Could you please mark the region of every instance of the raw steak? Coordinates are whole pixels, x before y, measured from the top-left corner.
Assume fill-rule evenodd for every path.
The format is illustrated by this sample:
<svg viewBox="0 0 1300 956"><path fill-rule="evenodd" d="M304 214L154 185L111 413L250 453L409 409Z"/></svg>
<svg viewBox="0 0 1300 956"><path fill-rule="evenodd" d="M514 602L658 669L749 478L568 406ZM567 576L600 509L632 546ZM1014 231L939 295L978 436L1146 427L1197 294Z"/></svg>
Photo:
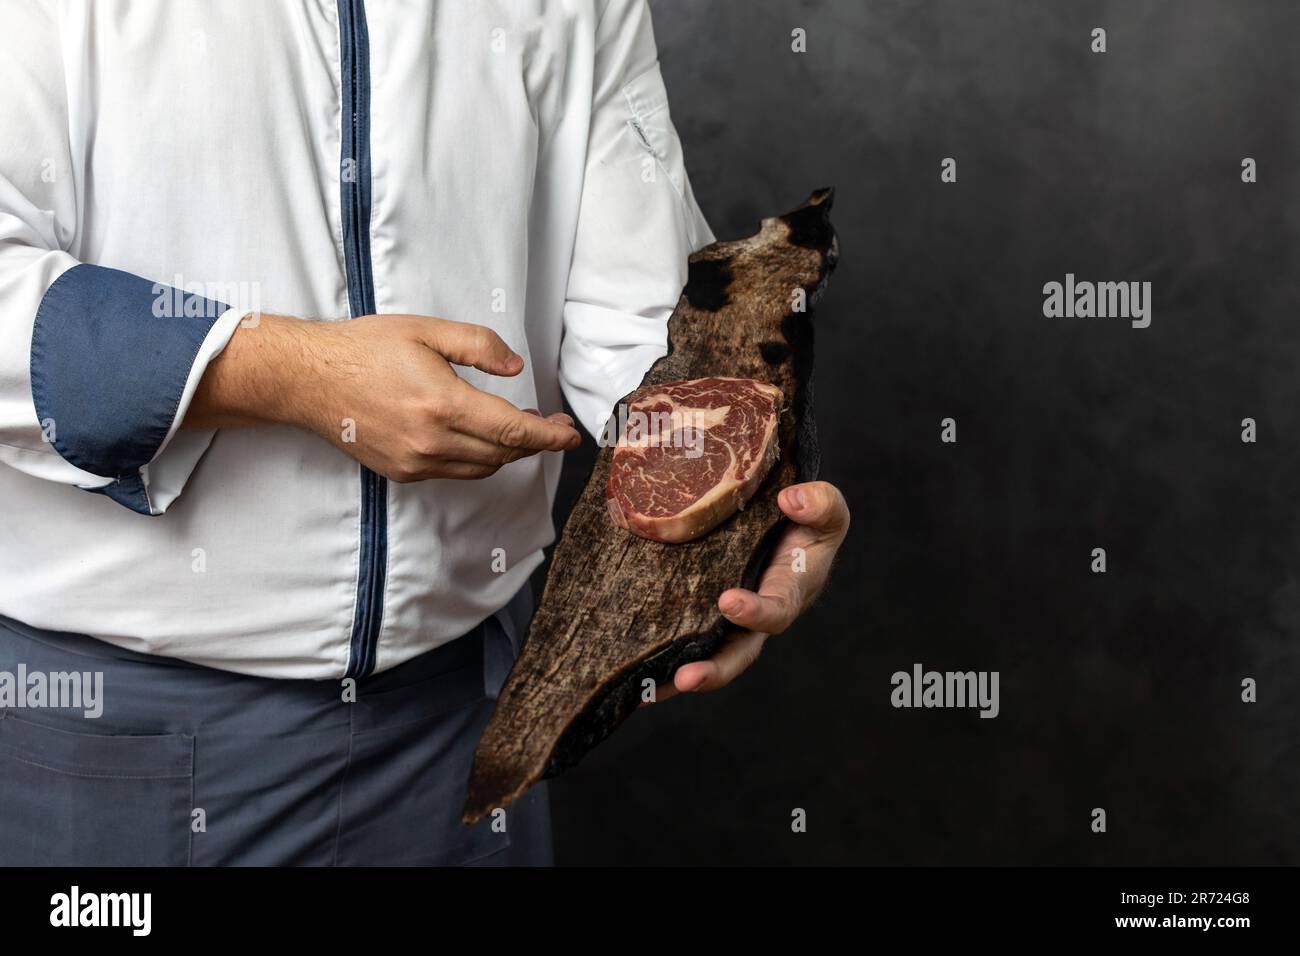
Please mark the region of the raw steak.
<svg viewBox="0 0 1300 956"><path fill-rule="evenodd" d="M733 629L715 604L721 592L733 586L754 587L788 524L776 501L782 487L818 477L819 453L812 406L813 311L838 259L838 243L829 218L833 192L824 188L792 213L764 219L756 235L709 245L690 256L688 282L669 322L669 353L649 370L641 387L722 375L767 382L779 387L789 407L776 424L780 458L747 506L716 532L683 544L664 545L613 528L604 496L615 448L604 447L557 543L541 600L525 642L476 750L463 817L470 823L515 799L534 782L572 766L638 708L648 685L669 680L678 667L714 654Z"/></svg>
<svg viewBox="0 0 1300 956"><path fill-rule="evenodd" d="M620 407L621 424L606 489L606 502L612 519L621 527L644 538L665 543L686 543L708 532L746 505L778 457L777 426L783 398L780 388L750 379L712 377L639 388Z"/></svg>

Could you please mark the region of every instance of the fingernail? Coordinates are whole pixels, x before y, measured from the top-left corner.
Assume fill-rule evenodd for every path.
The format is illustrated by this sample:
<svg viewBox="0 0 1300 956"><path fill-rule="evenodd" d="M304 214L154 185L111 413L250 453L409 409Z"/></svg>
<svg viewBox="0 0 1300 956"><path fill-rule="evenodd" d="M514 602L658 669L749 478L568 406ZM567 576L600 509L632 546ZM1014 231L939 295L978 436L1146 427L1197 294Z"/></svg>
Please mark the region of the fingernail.
<svg viewBox="0 0 1300 956"><path fill-rule="evenodd" d="M721 610L728 616L733 616L741 612L744 606L743 602L738 598L731 598L723 602Z"/></svg>
<svg viewBox="0 0 1300 956"><path fill-rule="evenodd" d="M787 495L789 505L795 510L803 510L806 506L806 498L802 489L796 487L788 490Z"/></svg>

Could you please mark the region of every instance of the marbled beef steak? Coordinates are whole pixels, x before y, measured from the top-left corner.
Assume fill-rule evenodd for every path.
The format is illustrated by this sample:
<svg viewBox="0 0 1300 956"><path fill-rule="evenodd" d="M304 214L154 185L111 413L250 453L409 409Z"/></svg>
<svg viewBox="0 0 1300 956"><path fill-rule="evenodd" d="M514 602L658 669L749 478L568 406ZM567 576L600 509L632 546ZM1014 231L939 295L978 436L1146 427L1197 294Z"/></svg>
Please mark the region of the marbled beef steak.
<svg viewBox="0 0 1300 956"><path fill-rule="evenodd" d="M704 535L740 509L752 497L778 456L777 425L783 398L780 388L750 379L713 377L642 387L629 396L618 417L622 420L606 487L606 503L614 523L643 538L666 543L683 543Z"/></svg>
<svg viewBox="0 0 1300 956"><path fill-rule="evenodd" d="M641 703L647 683L668 681L678 666L712 655L732 628L716 608L717 597L730 586L754 587L787 523L775 500L783 486L816 478L819 460L812 410L812 311L838 258L838 245L828 215L834 193L828 189L815 192L804 206L787 215L764 219L757 234L743 240L714 243L690 257L688 282L669 322L669 354L650 368L642 388L711 377L748 379L776 386L790 406L777 423L779 458L746 507L714 532L687 543L667 545L626 533L612 524L605 498L615 448L602 447L591 475L557 543L542 598L523 649L504 686L476 751L464 815L470 823L517 798L531 783L566 769L612 732Z"/></svg>

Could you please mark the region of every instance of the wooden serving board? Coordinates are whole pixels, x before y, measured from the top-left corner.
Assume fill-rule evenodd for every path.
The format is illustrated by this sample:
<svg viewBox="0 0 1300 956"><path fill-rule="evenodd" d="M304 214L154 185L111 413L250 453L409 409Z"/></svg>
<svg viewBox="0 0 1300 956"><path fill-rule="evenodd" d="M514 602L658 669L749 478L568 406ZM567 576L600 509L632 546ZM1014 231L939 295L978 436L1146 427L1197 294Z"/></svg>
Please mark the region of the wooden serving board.
<svg viewBox="0 0 1300 956"><path fill-rule="evenodd" d="M602 447L591 475L560 536L527 641L504 686L476 753L463 818L470 823L515 799L533 783L571 767L639 707L644 679L666 682L679 666L711 656L733 627L717 609L717 599L728 587L754 587L787 520L777 506L777 494L785 486L817 477L819 457L812 407L813 308L837 262L839 245L829 219L834 190L822 188L795 212L763 220L759 233L742 240L714 243L690 257L688 282L669 322L669 353L644 376L643 385L714 376L751 378L780 386L788 407L779 424L780 459L746 508L698 541L670 546L638 538L612 525L603 497L613 448Z"/></svg>

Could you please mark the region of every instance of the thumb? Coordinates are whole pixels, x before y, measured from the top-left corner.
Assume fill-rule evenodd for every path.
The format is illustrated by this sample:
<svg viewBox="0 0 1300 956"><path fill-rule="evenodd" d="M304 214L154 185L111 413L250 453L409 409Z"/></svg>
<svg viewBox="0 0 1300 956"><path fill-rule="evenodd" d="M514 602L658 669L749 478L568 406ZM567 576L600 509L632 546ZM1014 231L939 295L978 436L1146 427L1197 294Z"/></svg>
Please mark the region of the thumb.
<svg viewBox="0 0 1300 956"><path fill-rule="evenodd" d="M453 364L473 367L491 374L507 376L517 375L524 368L524 360L517 354L492 330L484 326L441 319L428 319L420 337L424 344Z"/></svg>

